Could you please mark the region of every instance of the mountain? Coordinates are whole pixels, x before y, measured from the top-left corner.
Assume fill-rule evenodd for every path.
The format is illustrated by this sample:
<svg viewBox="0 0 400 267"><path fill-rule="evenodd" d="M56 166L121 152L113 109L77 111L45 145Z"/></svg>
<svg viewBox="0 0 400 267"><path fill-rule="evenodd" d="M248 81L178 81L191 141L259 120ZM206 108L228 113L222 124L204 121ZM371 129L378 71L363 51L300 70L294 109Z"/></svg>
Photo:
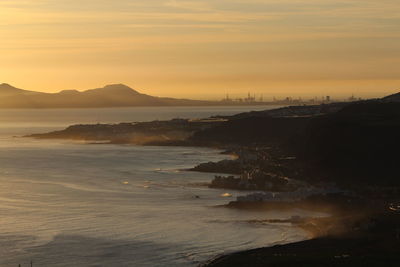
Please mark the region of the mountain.
<svg viewBox="0 0 400 267"><path fill-rule="evenodd" d="M0 83L0 97L5 96L17 95L26 94L33 94L38 92L36 92L30 91L17 88L10 85L6 83L2 83L1 85Z"/></svg>
<svg viewBox="0 0 400 267"><path fill-rule="evenodd" d="M5 83L0 84L0 108L85 108L108 107L122 107L145 106L182 106L205 105L217 104L211 101L206 101L157 97L143 94L123 84L113 84L100 88L92 89L81 92L74 90L64 90L58 93L46 93L30 91L17 88Z"/></svg>

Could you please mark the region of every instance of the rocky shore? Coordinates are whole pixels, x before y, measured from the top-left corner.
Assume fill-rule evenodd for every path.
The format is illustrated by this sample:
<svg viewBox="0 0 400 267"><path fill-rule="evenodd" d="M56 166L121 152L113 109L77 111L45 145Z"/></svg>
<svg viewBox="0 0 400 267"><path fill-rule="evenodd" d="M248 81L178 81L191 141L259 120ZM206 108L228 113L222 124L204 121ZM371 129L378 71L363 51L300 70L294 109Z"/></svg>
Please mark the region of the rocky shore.
<svg viewBox="0 0 400 267"><path fill-rule="evenodd" d="M333 215L328 218L310 219L297 222L295 225L310 233L310 239L304 241L288 244L256 249L219 256L201 265L201 267L225 267L232 266L245 267L249 266L256 267L277 266L282 267L291 266L375 266L398 266L400 259L400 214L389 211L374 211L370 209L366 210L365 205L362 210L347 207L343 209L336 207L335 212L331 211Z"/></svg>
<svg viewBox="0 0 400 267"><path fill-rule="evenodd" d="M215 117L202 120L179 119L170 121L108 125L77 125L58 132L30 135L36 138L57 138L132 144L201 146L222 148L235 155L235 159L201 164L191 170L196 171L227 174L218 176L210 183L210 187L254 191L227 204L226 208L243 209L288 209L299 208L327 212L333 216L327 219L313 219L297 222L297 226L310 232L313 239L297 243L259 249L222 256L202 266L362 266L384 266L397 266L400 259L400 213L400 181L398 177L398 161L396 156L400 148L400 104L395 96L390 98L352 103L339 103L327 105L291 107L267 111L244 113L233 116Z"/></svg>
<svg viewBox="0 0 400 267"><path fill-rule="evenodd" d="M202 163L189 170L193 171L214 173L227 174L231 175L216 175L209 186L212 188L220 188L238 190L248 190L281 192L294 191L302 187L308 186L307 183L298 179L299 173L294 173L291 165L295 163L295 157L289 157L270 147L257 146L255 147L229 147L229 153L233 155L234 159L215 162Z"/></svg>

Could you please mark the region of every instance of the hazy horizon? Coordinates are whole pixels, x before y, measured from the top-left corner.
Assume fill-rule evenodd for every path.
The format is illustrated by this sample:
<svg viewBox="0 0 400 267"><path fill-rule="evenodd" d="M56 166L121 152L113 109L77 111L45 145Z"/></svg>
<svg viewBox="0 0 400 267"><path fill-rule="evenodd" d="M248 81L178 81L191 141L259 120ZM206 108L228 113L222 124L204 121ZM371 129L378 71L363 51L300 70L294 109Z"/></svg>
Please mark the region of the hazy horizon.
<svg viewBox="0 0 400 267"><path fill-rule="evenodd" d="M197 99L220 99L227 93L236 96L247 94L248 91L266 96L348 96L352 94L362 97L377 97L396 92L400 85L399 71L393 67L400 63L400 49L397 45L399 38L400 7L396 1L346 0L294 0L231 0L203 1L155 0L146 1L128 0L105 1L49 0L7 0L0 3L0 33L3 37L0 47L2 54L0 72L2 81L23 89L47 92L56 92L67 89L81 90L99 87L112 83L122 83L149 95L192 98Z"/></svg>
<svg viewBox="0 0 400 267"><path fill-rule="evenodd" d="M71 88L67 89L46 91L42 90L32 90L29 88L22 88L13 84L7 83L6 82L2 83L0 81L0 86L5 84L15 88L34 92L56 94L60 93L64 91L73 91L84 92L102 88L109 86L120 85L126 86L133 90L137 91L138 93L145 94L157 97L174 97L177 99L183 98L181 99L200 100L219 101L224 98L228 97L232 99L241 98L247 97L249 93L253 96L255 95L258 101L260 97L267 102L277 100L283 100L288 97L295 99L325 99L328 95L334 100L345 100L351 97L361 98L363 99L380 98L388 95L394 93L398 93L400 90L394 90L393 92L385 93L373 93L367 94L357 95L350 91L345 93L339 94L332 92L333 94L327 92L319 94L305 93L277 93L277 94L258 92L250 90L246 92L231 93L228 91L224 94L214 94L192 95L156 95L152 95L145 92L141 88L137 88L126 84L116 83L112 83L106 84L99 86L93 86L90 88L79 88L81 89Z"/></svg>
<svg viewBox="0 0 400 267"><path fill-rule="evenodd" d="M0 267L30 266L75 267L101 266L114 267L147 267L334 266L398 266L400 261L400 182L396 154L400 149L400 37L400 0L32 0L0 0L0 230Z"/></svg>

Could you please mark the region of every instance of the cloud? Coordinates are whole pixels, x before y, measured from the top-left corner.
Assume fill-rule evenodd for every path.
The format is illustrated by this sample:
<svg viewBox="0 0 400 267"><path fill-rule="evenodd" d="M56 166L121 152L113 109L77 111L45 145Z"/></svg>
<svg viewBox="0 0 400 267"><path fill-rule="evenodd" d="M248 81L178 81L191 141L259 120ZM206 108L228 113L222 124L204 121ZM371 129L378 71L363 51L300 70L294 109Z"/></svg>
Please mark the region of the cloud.
<svg viewBox="0 0 400 267"><path fill-rule="evenodd" d="M166 68L171 69L171 81L190 71L193 77L200 77L210 70L223 80L230 76L249 77L247 73L259 70L265 71L257 75L282 79L286 77L330 77L334 79L372 75L377 81L387 73L394 77L396 73L388 67L400 64L400 48L394 45L400 40L400 6L396 0L183 0L1 0L0 5L0 34L3 38L0 47L2 58L0 65L1 73L12 73L8 66L13 66L16 73L21 69L35 73L41 69L62 68L65 73L74 73L81 68L83 73L103 69L110 72L110 77L121 77L121 71L129 78L129 72L142 73L141 69L146 69L145 75L153 75L153 70L161 78ZM69 79L60 72L58 77L64 82ZM380 67L377 71L369 63ZM93 74L93 79L100 76ZM105 70L104 79L108 76Z"/></svg>
<svg viewBox="0 0 400 267"><path fill-rule="evenodd" d="M187 10L192 11L198 11L209 12L213 11L212 6L209 2L205 1L190 1L174 0L170 0L164 3L165 7L170 7Z"/></svg>

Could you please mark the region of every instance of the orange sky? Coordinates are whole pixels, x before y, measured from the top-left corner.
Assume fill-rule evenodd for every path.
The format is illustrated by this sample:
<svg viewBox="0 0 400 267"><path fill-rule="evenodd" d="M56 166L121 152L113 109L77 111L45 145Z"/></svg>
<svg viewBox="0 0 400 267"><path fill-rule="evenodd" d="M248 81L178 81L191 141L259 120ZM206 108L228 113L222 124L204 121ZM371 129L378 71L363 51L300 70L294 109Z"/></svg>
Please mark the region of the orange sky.
<svg viewBox="0 0 400 267"><path fill-rule="evenodd" d="M85 89L98 87L111 83L124 83L145 93L164 96L203 98L222 98L227 92L234 96L251 91L266 96L305 95L316 96L327 95L338 96L354 94L361 96L377 96L395 92L400 88L400 6L397 0L152 0L0 0L0 82L6 82L25 89L52 92L68 89Z"/></svg>

